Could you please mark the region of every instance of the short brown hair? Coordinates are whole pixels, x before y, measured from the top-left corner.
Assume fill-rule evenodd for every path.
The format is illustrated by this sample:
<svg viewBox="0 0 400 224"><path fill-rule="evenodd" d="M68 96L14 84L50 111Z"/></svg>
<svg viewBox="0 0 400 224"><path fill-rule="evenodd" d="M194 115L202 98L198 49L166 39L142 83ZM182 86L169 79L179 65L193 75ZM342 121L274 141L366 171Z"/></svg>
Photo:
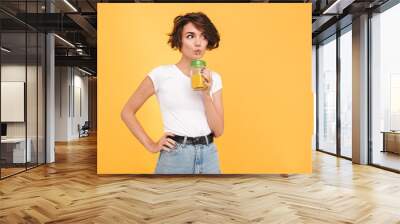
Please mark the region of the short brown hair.
<svg viewBox="0 0 400 224"><path fill-rule="evenodd" d="M201 12L191 12L193 13L188 13L182 16L180 15L174 18L174 26L172 32L169 34L169 38L168 42L172 48L177 49L181 49L182 43L182 39L181 39L183 27L190 22L198 29L204 32L205 37L208 41L207 49L211 50L219 47L220 36L216 28L209 18L205 14Z"/></svg>

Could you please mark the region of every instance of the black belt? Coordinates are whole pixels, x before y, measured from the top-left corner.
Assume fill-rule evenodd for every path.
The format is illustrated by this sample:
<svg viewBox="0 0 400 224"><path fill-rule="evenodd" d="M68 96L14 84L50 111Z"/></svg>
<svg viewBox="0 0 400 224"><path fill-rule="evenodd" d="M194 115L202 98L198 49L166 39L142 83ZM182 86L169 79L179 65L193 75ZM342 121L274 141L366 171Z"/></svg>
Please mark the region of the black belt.
<svg viewBox="0 0 400 224"><path fill-rule="evenodd" d="M207 143L209 144L213 142L213 133L210 133L210 134L206 136L192 137L186 137L186 141L185 144L193 144L191 145L200 144L207 145ZM168 136L168 138L170 138L179 143L183 144L184 142L185 136L173 135L175 136Z"/></svg>

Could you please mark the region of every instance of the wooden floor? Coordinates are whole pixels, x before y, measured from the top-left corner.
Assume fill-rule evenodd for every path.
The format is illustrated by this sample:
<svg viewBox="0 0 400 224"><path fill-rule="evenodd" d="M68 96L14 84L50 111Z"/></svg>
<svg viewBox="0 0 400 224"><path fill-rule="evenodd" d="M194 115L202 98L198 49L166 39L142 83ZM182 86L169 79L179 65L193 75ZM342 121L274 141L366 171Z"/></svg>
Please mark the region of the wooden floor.
<svg viewBox="0 0 400 224"><path fill-rule="evenodd" d="M21 168L17 167L18 168L1 168L1 176L2 178L18 173L26 170L26 168L25 167Z"/></svg>
<svg viewBox="0 0 400 224"><path fill-rule="evenodd" d="M25 164L18 164L18 167L5 167L7 168L2 167L1 170L1 178L5 178L9 176L14 175L21 172L26 171L28 169L32 169L38 166L37 165L36 163L27 163L26 167L25 168Z"/></svg>
<svg viewBox="0 0 400 224"><path fill-rule="evenodd" d="M358 223L400 223L400 175L369 166L354 165L349 161L318 152L314 154L314 171L312 175L291 175L287 178L279 175L231 175L215 177L198 176L172 177L125 175L105 176L97 176L96 171L96 142L94 136L68 144L58 144L56 148L56 163L36 168L0 181L0 223L180 223Z"/></svg>
<svg viewBox="0 0 400 224"><path fill-rule="evenodd" d="M379 165L386 167L388 167L396 170L400 170L400 155L395 153L387 152L382 152L379 150L375 150L373 156L373 163Z"/></svg>

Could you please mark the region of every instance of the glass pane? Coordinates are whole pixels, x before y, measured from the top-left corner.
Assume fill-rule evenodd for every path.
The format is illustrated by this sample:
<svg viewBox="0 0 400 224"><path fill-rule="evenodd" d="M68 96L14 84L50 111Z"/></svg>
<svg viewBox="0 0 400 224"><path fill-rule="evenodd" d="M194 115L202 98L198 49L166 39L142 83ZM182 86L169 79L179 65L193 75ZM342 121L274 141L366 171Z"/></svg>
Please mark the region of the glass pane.
<svg viewBox="0 0 400 224"><path fill-rule="evenodd" d="M319 112L318 116L319 120L318 125L318 149L332 153L336 153L336 42L335 37L332 37L332 40L326 43L319 46L318 51L318 103Z"/></svg>
<svg viewBox="0 0 400 224"><path fill-rule="evenodd" d="M316 128L317 123L316 104L317 100L316 99L316 82L315 84L316 78L316 69L317 65L316 58L316 47L314 44L312 47L312 79L313 105L313 129L312 148L314 150L316 150L316 135L317 137Z"/></svg>
<svg viewBox="0 0 400 224"><path fill-rule="evenodd" d="M27 31L27 95L27 109L27 135L28 149L30 149L30 157L28 160L27 165L28 169L37 165L37 64L38 60L37 43L38 40L37 35L37 31L29 29ZM27 15L27 20L29 20L31 24L37 24L38 20L37 21L38 16L32 16L38 12L38 6L37 1L27 1L27 5L26 9Z"/></svg>
<svg viewBox="0 0 400 224"><path fill-rule="evenodd" d="M341 155L351 158L352 156L352 34L351 30L341 35L340 40L340 65L341 70L340 87L340 106L341 132Z"/></svg>
<svg viewBox="0 0 400 224"><path fill-rule="evenodd" d="M41 164L45 163L45 61L46 57L45 50L45 36L43 33L39 33L38 38L39 38L38 43L38 79L37 77L38 83L38 163Z"/></svg>
<svg viewBox="0 0 400 224"><path fill-rule="evenodd" d="M1 46L3 50L1 50L1 118L2 127L1 154L2 178L24 170L25 170L26 161L30 159L29 143L27 152L26 147L26 137L25 102L26 80L26 36L25 32L15 33L7 33L3 32L1 35Z"/></svg>
<svg viewBox="0 0 400 224"><path fill-rule="evenodd" d="M38 61L37 50L38 40L36 32L28 32L27 35L27 42L28 46L27 57L28 61L27 62L27 108L27 141L31 152L30 157L27 164L28 168L32 167L37 165L37 144L38 146L37 139L38 126L37 123L38 119L37 118L38 115L37 110L37 97L38 99L37 92L38 91L37 84L37 76L38 70L37 65Z"/></svg>
<svg viewBox="0 0 400 224"><path fill-rule="evenodd" d="M0 12L0 19L7 22L0 23L1 41L1 83L2 103L0 108L2 116L2 141L0 147L0 167L1 178L8 176L34 166L45 161L45 102L45 77L44 73L45 57L45 34L39 33L30 26L27 27L22 21L28 19L33 26L38 22L33 14L45 12L45 0L38 1L34 1L0 1L0 7L20 19L20 21Z"/></svg>
<svg viewBox="0 0 400 224"><path fill-rule="evenodd" d="M400 170L400 104L400 65L399 61L400 55L400 34L398 31L398 21L400 21L400 4L380 14L374 15L372 21L372 86L372 163L398 170Z"/></svg>

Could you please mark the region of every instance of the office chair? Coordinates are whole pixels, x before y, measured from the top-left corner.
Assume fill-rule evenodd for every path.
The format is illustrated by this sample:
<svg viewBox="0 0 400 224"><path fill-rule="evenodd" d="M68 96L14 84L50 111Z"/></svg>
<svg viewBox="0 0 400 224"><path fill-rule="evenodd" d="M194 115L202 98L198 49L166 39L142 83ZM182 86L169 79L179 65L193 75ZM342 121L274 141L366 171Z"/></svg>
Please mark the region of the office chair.
<svg viewBox="0 0 400 224"><path fill-rule="evenodd" d="M87 137L89 134L90 124L89 126L89 121L85 121L84 125L81 128L79 124L78 125L79 134L79 138L82 137Z"/></svg>

